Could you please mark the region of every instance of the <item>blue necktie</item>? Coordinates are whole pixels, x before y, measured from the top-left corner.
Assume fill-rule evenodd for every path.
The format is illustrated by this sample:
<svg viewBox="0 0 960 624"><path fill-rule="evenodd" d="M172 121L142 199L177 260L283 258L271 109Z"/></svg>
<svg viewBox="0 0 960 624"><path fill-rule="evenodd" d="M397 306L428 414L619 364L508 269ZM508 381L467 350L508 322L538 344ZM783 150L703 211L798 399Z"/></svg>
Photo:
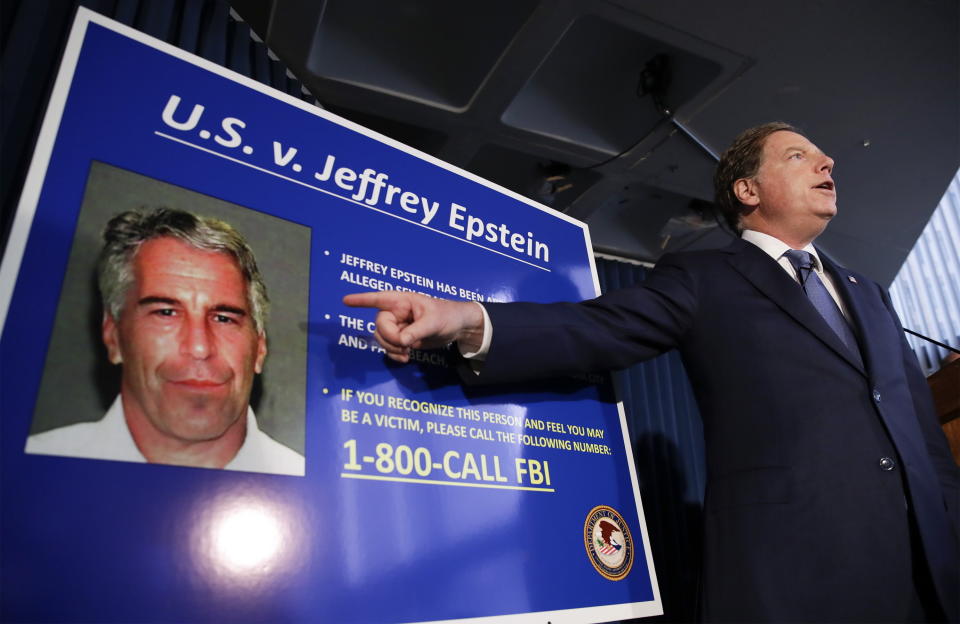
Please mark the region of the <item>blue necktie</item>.
<svg viewBox="0 0 960 624"><path fill-rule="evenodd" d="M841 339L855 357L861 364L859 349L856 339L850 327L835 301L826 288L814 269L812 255L806 251L790 249L784 253L795 269L800 283L807 297L827 323Z"/></svg>

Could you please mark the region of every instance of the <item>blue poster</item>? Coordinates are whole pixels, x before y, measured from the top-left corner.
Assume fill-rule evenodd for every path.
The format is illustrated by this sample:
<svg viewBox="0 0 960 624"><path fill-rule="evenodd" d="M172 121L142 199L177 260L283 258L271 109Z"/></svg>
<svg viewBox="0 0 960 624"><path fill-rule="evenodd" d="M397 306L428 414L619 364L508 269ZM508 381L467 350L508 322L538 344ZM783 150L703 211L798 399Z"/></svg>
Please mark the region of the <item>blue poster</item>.
<svg viewBox="0 0 960 624"><path fill-rule="evenodd" d="M662 613L624 415L607 378L567 379L522 386L464 387L450 350L415 352L409 365L391 364L373 339L374 312L344 307L343 295L368 290L408 290L435 297L483 302L576 300L596 296L598 287L586 225L422 153L81 8L66 48L0 271L0 384L2 620L9 621L232 621L379 622L489 621L600 622Z"/></svg>

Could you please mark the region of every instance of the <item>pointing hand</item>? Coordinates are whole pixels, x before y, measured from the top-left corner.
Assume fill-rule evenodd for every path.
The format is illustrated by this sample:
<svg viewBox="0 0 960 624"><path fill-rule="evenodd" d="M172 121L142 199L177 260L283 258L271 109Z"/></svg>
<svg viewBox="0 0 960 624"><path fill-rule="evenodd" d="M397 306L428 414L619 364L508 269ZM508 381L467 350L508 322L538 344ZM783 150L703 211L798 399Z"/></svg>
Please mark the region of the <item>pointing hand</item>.
<svg viewBox="0 0 960 624"><path fill-rule="evenodd" d="M441 347L457 340L466 351L477 351L482 343L484 323L482 311L477 303L437 299L415 293L391 291L382 291L346 295L342 301L350 307L370 307L379 309L374 336L390 358L399 362L409 362L410 349L428 349Z"/></svg>

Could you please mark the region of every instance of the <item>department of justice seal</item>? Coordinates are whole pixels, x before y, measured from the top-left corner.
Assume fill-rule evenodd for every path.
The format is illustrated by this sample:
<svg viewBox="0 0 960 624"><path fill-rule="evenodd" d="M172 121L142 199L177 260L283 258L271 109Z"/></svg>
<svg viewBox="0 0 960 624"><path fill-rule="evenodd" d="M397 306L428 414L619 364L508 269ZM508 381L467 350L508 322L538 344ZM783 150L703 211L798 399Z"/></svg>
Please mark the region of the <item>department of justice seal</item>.
<svg viewBox="0 0 960 624"><path fill-rule="evenodd" d="M602 505L593 508L587 516L584 526L584 537L587 554L595 569L607 579L616 581L625 578L632 568L635 550L630 531L623 517L615 509Z"/></svg>

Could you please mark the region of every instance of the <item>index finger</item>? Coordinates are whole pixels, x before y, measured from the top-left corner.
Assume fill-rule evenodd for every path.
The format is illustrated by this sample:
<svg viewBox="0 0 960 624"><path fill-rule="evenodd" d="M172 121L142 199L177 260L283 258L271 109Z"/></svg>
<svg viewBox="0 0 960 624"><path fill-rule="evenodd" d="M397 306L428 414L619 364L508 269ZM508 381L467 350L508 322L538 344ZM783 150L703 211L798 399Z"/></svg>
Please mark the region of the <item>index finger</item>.
<svg viewBox="0 0 960 624"><path fill-rule="evenodd" d="M398 295L394 292L390 292L372 291L374 292L355 293L344 296L342 301L346 305L352 307L363 307L376 308L382 310L388 309L398 301Z"/></svg>

